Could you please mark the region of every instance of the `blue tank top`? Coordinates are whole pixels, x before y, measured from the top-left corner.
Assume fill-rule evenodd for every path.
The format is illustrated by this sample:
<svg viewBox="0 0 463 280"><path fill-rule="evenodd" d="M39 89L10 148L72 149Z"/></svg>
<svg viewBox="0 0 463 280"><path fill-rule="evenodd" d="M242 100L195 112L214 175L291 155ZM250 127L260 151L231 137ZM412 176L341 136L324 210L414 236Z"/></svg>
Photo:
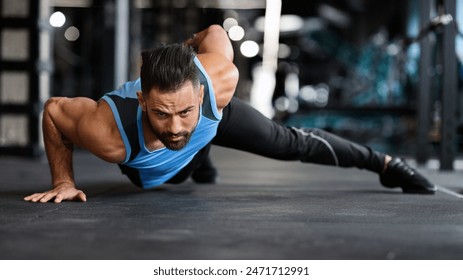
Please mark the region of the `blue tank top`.
<svg viewBox="0 0 463 280"><path fill-rule="evenodd" d="M194 61L198 70L200 82L204 87L204 94L203 103L200 109L200 116L199 121L195 130L191 136L189 143L182 149L178 151L174 151L164 148L150 151L146 148L144 140L144 134L142 126L142 110L138 102L136 92L141 90L141 79L123 84L119 89L108 93L101 98L109 104L121 136L125 146L126 154L125 160L121 164L138 170L143 188L151 188L163 184L174 176L193 159L197 152L207 145L214 137L217 131L218 125L221 119L221 114L218 112L213 88L210 79L197 58L195 56Z"/></svg>

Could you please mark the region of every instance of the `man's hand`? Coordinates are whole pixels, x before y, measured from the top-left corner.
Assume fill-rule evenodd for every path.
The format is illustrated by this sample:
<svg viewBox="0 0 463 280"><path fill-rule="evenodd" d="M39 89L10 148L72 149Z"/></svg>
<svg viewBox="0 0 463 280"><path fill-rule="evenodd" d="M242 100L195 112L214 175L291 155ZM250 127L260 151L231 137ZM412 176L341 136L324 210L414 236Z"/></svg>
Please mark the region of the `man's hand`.
<svg viewBox="0 0 463 280"><path fill-rule="evenodd" d="M28 196L24 198L25 201L38 202L45 203L53 199L55 203L60 203L64 200L73 200L85 202L86 200L86 196L84 192L75 188L73 184L67 183L62 183L56 187L51 190L41 193L36 193Z"/></svg>

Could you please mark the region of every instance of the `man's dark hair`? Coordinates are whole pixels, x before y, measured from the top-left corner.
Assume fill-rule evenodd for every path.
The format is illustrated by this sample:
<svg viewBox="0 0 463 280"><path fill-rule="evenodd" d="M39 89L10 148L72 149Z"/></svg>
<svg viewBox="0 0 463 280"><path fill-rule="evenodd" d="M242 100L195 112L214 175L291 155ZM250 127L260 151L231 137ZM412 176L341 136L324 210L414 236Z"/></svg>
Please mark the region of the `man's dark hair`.
<svg viewBox="0 0 463 280"><path fill-rule="evenodd" d="M162 92L169 92L174 91L183 86L186 82L191 81L195 88L199 87L199 79L196 67L194 61L195 52L190 46L179 44L171 44L144 51L141 53L142 59L141 73L140 75L142 92L146 94L153 88L155 88Z"/></svg>

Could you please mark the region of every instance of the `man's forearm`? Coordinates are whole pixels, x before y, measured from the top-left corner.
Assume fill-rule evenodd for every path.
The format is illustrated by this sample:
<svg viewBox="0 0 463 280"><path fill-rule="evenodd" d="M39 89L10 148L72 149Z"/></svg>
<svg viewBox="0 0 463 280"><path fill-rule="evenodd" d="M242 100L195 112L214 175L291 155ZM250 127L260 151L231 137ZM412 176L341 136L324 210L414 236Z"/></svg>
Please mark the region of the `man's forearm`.
<svg viewBox="0 0 463 280"><path fill-rule="evenodd" d="M73 151L73 144L67 140L57 128L53 120L53 112L58 105L54 101L49 101L45 108L43 119L43 127L42 125L44 142L52 179L52 185L54 188L64 183L68 183L74 185L74 179L72 163Z"/></svg>

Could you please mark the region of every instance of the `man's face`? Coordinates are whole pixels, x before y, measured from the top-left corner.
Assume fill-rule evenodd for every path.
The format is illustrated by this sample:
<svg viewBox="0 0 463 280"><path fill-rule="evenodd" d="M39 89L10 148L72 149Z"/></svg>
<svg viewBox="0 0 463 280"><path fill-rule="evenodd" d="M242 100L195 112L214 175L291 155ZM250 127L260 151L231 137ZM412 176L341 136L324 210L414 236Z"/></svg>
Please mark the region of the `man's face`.
<svg viewBox="0 0 463 280"><path fill-rule="evenodd" d="M161 92L154 88L147 95L143 95L140 91L138 95L139 101L146 116L152 133L170 150L179 150L186 146L190 138L198 123L200 111L200 107L202 103L203 88L195 89L190 81L188 82L178 90L174 92Z"/></svg>

